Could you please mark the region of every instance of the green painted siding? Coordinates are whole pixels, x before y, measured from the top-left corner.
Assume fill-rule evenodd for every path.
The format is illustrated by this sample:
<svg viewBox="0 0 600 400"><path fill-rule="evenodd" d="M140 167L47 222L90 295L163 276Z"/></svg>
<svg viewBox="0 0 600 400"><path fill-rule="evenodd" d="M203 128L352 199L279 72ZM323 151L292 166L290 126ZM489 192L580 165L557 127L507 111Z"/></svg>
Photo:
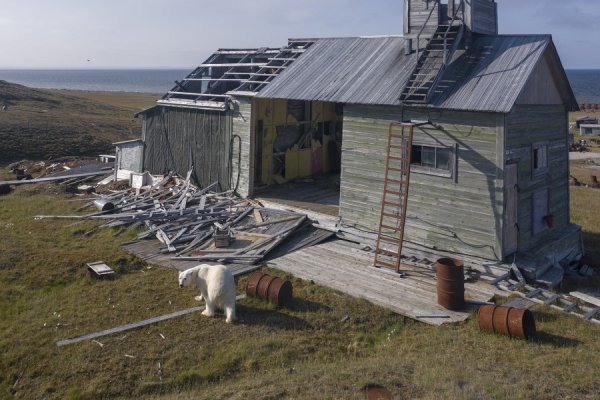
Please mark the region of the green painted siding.
<svg viewBox="0 0 600 400"><path fill-rule="evenodd" d="M428 175L414 171L411 176L405 233L405 240L432 248L493 259L500 257L500 240L502 229L502 214L503 200L502 175L503 133L504 119L502 115L448 111L416 110L405 110L403 115L401 108L359 106L347 105L344 110L344 129L343 133L340 214L343 225L374 232L378 228L383 187L389 124L404 119L429 120L442 125L442 131L427 126L415 129L414 142L441 143L445 145L458 145L457 179Z"/></svg>
<svg viewBox="0 0 600 400"><path fill-rule="evenodd" d="M506 144L506 162L518 162L519 202L518 210L519 232L519 251L523 252L543 243L551 236L552 232L563 228L569 224L568 152L567 144L568 122L568 114L562 105L518 105L506 118L507 129ZM532 211L533 193L544 188L549 188L549 211L554 217L554 228L533 235L533 215ZM533 175L532 144L546 141L548 145L548 172L538 175Z"/></svg>

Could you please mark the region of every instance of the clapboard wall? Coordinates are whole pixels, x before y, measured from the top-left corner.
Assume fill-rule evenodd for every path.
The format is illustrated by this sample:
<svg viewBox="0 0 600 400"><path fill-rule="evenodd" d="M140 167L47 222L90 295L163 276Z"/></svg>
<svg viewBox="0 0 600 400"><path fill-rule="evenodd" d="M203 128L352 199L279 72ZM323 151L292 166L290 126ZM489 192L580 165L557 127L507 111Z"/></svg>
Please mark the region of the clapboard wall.
<svg viewBox="0 0 600 400"><path fill-rule="evenodd" d="M439 24L441 15L439 0L432 0L428 1L424 0L404 0L404 34L410 36L417 36L423 27L422 37L430 37L436 30Z"/></svg>
<svg viewBox="0 0 600 400"><path fill-rule="evenodd" d="M233 120L232 155L231 186L233 189L237 188L238 194L244 197L250 196L252 191L253 183L253 173L252 150L254 146L252 144L252 104L250 99L244 98L238 98L231 111Z"/></svg>
<svg viewBox="0 0 600 400"><path fill-rule="evenodd" d="M496 35L498 31L497 5L494 0L464 0L465 12L464 18L466 25L472 32L491 35Z"/></svg>
<svg viewBox="0 0 600 400"><path fill-rule="evenodd" d="M230 112L178 107L157 106L144 114L143 136L144 144L144 169L154 174L162 174L172 170L185 177L193 164L192 180L203 187L218 180L223 190L229 189L231 185L231 161L232 117Z"/></svg>
<svg viewBox="0 0 600 400"><path fill-rule="evenodd" d="M344 111L344 123L342 153L340 216L342 225L372 233L378 228L383 187L389 124L393 121L427 119L441 125L442 129L435 129L429 126L415 129L414 142L429 143L436 142L446 146L456 146L457 168L455 177L432 176L414 171L411 175L405 232L405 241L432 248L491 259L501 258L500 243L502 228L503 194L502 178L504 118L502 114L423 110L403 111L398 107L381 107L346 105Z"/></svg>
<svg viewBox="0 0 600 400"><path fill-rule="evenodd" d="M518 245L520 253L546 242L553 232L565 227L569 224L569 190L568 183L569 171L567 139L568 127L568 114L563 105L517 105L506 117L506 162L518 163L518 222L519 226ZM536 234L533 231L533 197L535 192L548 188L548 203L549 213L554 216L554 225L552 229L548 228ZM537 143L546 144L548 149L547 172L539 174L534 174L533 167L533 145Z"/></svg>

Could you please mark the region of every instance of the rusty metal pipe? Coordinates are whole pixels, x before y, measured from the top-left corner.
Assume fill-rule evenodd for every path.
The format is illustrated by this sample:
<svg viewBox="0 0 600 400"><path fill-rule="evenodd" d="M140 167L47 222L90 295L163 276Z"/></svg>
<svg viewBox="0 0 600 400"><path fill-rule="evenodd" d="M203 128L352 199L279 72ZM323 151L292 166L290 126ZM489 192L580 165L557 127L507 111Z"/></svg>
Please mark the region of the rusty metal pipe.
<svg viewBox="0 0 600 400"><path fill-rule="evenodd" d="M283 279L258 272L253 272L250 276L246 285L246 294L251 297L255 297L275 304L278 306L283 306L291 300L293 292L291 282Z"/></svg>
<svg viewBox="0 0 600 400"><path fill-rule="evenodd" d="M532 313L528 310L509 307L489 305L483 305L478 312L478 324L480 329L484 331L501 334L516 338L529 339L535 337L536 333L535 321Z"/></svg>

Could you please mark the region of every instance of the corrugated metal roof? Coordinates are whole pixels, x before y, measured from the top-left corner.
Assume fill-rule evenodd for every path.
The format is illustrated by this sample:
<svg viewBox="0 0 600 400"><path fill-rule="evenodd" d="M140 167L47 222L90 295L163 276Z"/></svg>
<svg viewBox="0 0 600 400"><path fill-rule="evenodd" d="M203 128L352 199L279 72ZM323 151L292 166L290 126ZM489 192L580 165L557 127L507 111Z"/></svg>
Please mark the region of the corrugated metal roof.
<svg viewBox="0 0 600 400"><path fill-rule="evenodd" d="M533 70L551 41L551 37L546 35L535 36L523 35L512 35L508 36L477 36L468 50L456 55L453 61L448 67L445 72L430 105L437 108L478 111L510 112L518 97L527 83Z"/></svg>
<svg viewBox="0 0 600 400"><path fill-rule="evenodd" d="M415 65L415 56L404 56L404 37L377 37L373 38L344 38L320 39L287 70L274 80L257 97L315 101L326 101L353 104L400 105L399 97L410 76ZM477 111L510 112L539 60L549 46L555 51L550 35L518 35L484 36L475 35L469 49L458 53L445 72L430 105L437 108Z"/></svg>
<svg viewBox="0 0 600 400"><path fill-rule="evenodd" d="M257 97L299 100L365 104L381 104L400 105L399 97L415 65L415 57L404 56L404 37L367 37L318 39L294 64L271 82Z"/></svg>

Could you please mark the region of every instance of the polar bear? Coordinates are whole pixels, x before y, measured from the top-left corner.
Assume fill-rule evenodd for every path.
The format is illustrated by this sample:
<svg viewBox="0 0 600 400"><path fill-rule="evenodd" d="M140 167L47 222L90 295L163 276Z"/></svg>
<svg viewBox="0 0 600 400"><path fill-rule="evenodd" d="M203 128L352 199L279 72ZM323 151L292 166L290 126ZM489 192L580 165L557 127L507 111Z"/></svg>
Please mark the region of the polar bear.
<svg viewBox="0 0 600 400"><path fill-rule="evenodd" d="M235 305L236 298L235 287L235 283L233 275L224 265L212 265L202 264L179 273L179 285L181 288L188 287L195 283L202 295L195 298L198 300L205 299L206 309L201 313L211 318L214 314L216 309L220 309L224 311L227 323L231 323L236 320Z"/></svg>

